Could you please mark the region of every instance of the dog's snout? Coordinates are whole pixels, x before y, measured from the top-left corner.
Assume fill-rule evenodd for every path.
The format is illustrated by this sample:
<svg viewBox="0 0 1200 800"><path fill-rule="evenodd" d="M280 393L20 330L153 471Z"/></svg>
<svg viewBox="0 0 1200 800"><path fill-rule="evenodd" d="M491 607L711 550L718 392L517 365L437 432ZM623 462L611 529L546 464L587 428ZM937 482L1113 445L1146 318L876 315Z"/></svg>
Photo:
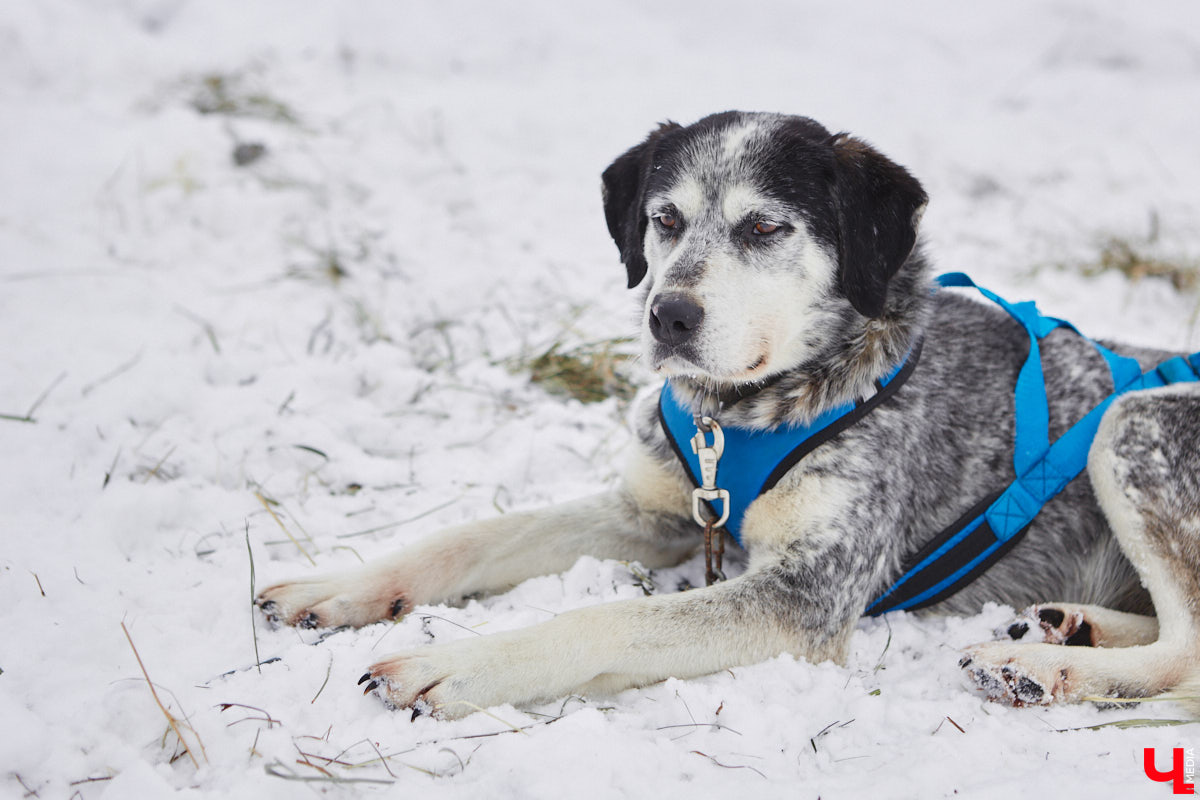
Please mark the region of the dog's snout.
<svg viewBox="0 0 1200 800"><path fill-rule="evenodd" d="M654 301L651 307L649 323L652 335L659 341L671 345L682 344L694 336L704 316L704 309L695 301L683 294L672 293L662 295Z"/></svg>

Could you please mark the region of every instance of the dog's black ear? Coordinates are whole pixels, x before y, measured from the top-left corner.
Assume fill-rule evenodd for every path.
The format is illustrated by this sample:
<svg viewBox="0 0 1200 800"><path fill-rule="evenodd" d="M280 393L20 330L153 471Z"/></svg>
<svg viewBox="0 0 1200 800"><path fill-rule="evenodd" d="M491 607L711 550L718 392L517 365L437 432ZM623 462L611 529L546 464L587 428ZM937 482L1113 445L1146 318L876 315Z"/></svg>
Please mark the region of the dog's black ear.
<svg viewBox="0 0 1200 800"><path fill-rule="evenodd" d="M838 134L831 139L834 154L835 176L834 196L839 225L839 282L841 290L857 311L867 317L878 317L883 314L889 281L909 257L916 243L918 224L928 199L920 183L905 170L865 143L844 134Z"/></svg>
<svg viewBox="0 0 1200 800"><path fill-rule="evenodd" d="M604 212L609 231L617 246L628 273L628 287L633 288L642 280L648 270L643 251L643 242L648 220L643 209L645 183L652 167L655 148L664 134L682 127L674 123L668 122L662 124L642 142L617 158L602 174Z"/></svg>

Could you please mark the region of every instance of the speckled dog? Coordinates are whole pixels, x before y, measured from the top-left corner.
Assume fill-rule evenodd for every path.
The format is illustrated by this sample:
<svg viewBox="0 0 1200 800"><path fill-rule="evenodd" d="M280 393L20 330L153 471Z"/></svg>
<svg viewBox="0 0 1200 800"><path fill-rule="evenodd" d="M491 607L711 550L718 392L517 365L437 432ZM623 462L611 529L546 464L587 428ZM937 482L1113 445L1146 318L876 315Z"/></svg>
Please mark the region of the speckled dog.
<svg viewBox="0 0 1200 800"><path fill-rule="evenodd" d="M718 403L721 425L756 428L808 422L826 409L862 397L923 338L920 362L905 384L871 414L813 451L748 508L741 531L749 559L744 574L708 587L575 610L530 628L394 654L371 666L365 680L391 704L453 717L480 707L623 689L757 662L785 652L816 662L846 659L850 633L869 602L898 577L904 559L978 500L1013 481L1014 381L1030 346L1024 331L1003 311L933 287L916 231L927 196L912 175L861 141L800 117L730 112L687 126L663 125L603 173L605 218L641 302L644 357L686 403ZM1194 385L1129 394L1110 407L1092 450L1088 471L1047 504L1022 542L974 582L935 609L974 613L988 600L1033 607L1001 632L1006 640L977 646L962 660L969 674L995 698L1022 705L1097 696L1141 697L1195 684L1200 676L1200 393ZM462 525L358 570L272 585L257 600L269 619L306 627L356 625L397 618L416 606L506 589L531 576L566 570L582 555L639 561L650 568L674 565L694 552L700 537L691 512L691 483L663 435L654 395L636 413L637 442L620 490L543 510ZM1081 336L1062 329L1042 340L1052 440L1112 392L1112 382L1103 360ZM1170 354L1113 346L1149 369Z"/></svg>

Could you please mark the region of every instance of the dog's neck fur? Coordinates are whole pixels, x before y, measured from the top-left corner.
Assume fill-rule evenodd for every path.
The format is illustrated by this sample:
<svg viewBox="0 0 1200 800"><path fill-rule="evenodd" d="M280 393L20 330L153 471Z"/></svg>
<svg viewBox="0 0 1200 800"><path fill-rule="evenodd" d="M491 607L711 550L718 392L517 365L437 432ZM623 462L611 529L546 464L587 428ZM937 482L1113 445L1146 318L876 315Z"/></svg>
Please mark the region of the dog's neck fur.
<svg viewBox="0 0 1200 800"><path fill-rule="evenodd" d="M829 299L845 306L836 324L824 333L824 344L810 361L756 383L742 384L714 383L688 377L670 379L677 398L698 413L715 414L720 424L764 430L787 424L804 425L830 409L874 394L874 383L907 357L925 329L932 304L932 285L927 265L918 247L890 283L883 316L871 320L857 313L843 298Z"/></svg>

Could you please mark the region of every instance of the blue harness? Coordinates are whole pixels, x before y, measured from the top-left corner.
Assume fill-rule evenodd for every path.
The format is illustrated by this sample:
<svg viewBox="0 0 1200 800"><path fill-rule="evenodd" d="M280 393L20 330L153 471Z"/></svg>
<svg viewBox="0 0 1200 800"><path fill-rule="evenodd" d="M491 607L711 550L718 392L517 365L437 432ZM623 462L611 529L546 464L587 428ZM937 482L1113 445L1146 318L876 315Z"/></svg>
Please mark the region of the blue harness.
<svg viewBox="0 0 1200 800"><path fill-rule="evenodd" d="M872 616L893 610L921 608L942 601L961 589L1017 544L1040 509L1084 469L1090 446L1105 410L1121 393L1200 379L1200 353L1171 359L1143 374L1137 360L1121 356L1090 340L1109 366L1115 391L1054 442L1049 443L1049 415L1038 341L1060 326L1075 330L1071 323L1039 314L1033 302L1011 303L976 285L962 273L950 273L937 278L943 287L973 287L999 305L1024 328L1030 339L1030 351L1018 374L1015 392L1014 483L982 500L906 560L901 577L865 610ZM901 365L877 382L877 392L868 399L829 410L807 425L791 425L763 431L732 427L724 428L725 449L719 465L719 486L730 493L727 529L740 545L742 520L750 503L773 486L807 454L859 420L898 390L915 368L920 352L919 343ZM695 484L700 487L700 463L689 443L696 431L693 412L682 405L667 382L660 395L660 421L675 452Z"/></svg>

